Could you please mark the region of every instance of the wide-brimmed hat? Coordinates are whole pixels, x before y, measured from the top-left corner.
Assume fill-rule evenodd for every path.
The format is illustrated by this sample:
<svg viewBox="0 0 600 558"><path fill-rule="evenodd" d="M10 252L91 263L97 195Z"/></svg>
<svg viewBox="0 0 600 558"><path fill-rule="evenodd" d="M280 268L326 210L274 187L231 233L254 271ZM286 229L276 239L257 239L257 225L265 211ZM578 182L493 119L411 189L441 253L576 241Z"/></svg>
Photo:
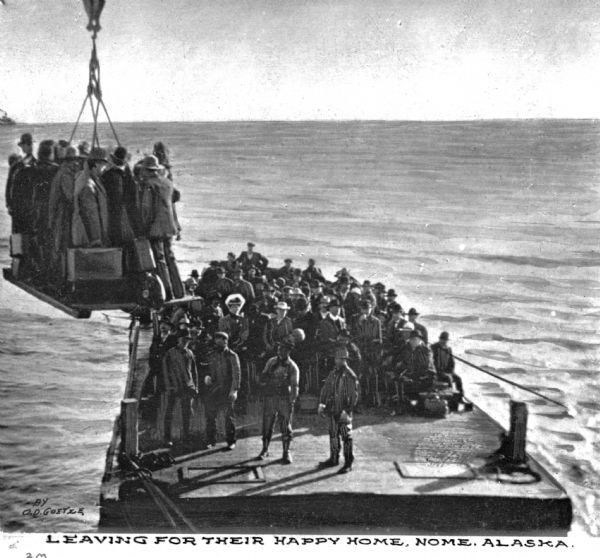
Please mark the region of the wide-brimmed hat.
<svg viewBox="0 0 600 558"><path fill-rule="evenodd" d="M145 156L141 163L141 167L146 170L158 170L161 168L157 157L153 155L148 155L146 156Z"/></svg>
<svg viewBox="0 0 600 558"><path fill-rule="evenodd" d="M190 274L191 277L195 278L199 278L199 273L197 269L193 269Z"/></svg>
<svg viewBox="0 0 600 558"><path fill-rule="evenodd" d="M410 308L408 314L409 316L412 315L416 316L420 315L418 311L414 308Z"/></svg>
<svg viewBox="0 0 600 558"><path fill-rule="evenodd" d="M215 339L219 337L224 339L228 341L229 339L229 335L225 332L221 331L217 331L214 335L214 337Z"/></svg>
<svg viewBox="0 0 600 558"><path fill-rule="evenodd" d="M33 145L33 139L31 134L29 133L24 133L23 135L22 133L20 140L17 145L19 146L28 145L30 146Z"/></svg>
<svg viewBox="0 0 600 558"><path fill-rule="evenodd" d="M235 293L230 295L226 298L225 303L228 306L234 305L238 305L243 306L245 303L245 298L240 294Z"/></svg>
<svg viewBox="0 0 600 558"><path fill-rule="evenodd" d="M386 296L389 297L396 297L397 295L396 291L393 289L389 289Z"/></svg>
<svg viewBox="0 0 600 558"><path fill-rule="evenodd" d="M415 330L414 324L413 324L410 322L406 322L402 327L401 329L405 331L411 331L411 332Z"/></svg>
<svg viewBox="0 0 600 558"><path fill-rule="evenodd" d="M290 309L289 305L284 301L281 301L277 303L276 307L277 309L288 310Z"/></svg>

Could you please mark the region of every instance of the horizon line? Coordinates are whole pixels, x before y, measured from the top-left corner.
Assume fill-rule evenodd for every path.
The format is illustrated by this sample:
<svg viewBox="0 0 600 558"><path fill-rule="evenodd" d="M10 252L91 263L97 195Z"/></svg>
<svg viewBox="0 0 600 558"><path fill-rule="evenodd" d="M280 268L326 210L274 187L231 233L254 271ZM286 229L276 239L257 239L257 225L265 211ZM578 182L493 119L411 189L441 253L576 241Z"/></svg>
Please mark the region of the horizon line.
<svg viewBox="0 0 600 558"><path fill-rule="evenodd" d="M300 123L414 123L441 123L445 124L460 123L495 122L561 121L600 121L600 117L493 117L491 118L435 119L362 119L358 118L338 119L249 119L193 120L112 120L113 124L147 124L151 123L172 124L193 124L197 123L210 124L245 123L285 123L289 124ZM75 121L17 122L13 126L57 125L62 124L75 124ZM93 124L92 121L79 122L80 125ZM109 125L109 121L100 121L98 125Z"/></svg>

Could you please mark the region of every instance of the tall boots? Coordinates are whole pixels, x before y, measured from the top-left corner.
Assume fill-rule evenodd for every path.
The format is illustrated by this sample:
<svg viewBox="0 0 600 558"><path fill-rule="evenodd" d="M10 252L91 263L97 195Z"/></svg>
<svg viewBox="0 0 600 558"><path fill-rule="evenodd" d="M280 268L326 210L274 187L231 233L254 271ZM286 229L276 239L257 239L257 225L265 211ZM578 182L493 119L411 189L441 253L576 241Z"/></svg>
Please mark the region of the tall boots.
<svg viewBox="0 0 600 558"><path fill-rule="evenodd" d="M261 451L257 458L257 459L262 460L269 456L269 451L270 438L263 438L262 442L263 446Z"/></svg>
<svg viewBox="0 0 600 558"><path fill-rule="evenodd" d="M353 451L353 442L351 439L344 442L344 447L343 451L344 455L344 464L342 468L337 472L340 474L344 474L350 472L352 469L352 464L354 460Z"/></svg>
<svg viewBox="0 0 600 558"><path fill-rule="evenodd" d="M285 464L290 464L292 463L292 459L291 454L289 450L291 441L290 439L285 439L287 440L283 440L283 448L282 463Z"/></svg>
<svg viewBox="0 0 600 558"><path fill-rule="evenodd" d="M334 438L330 438L330 456L328 460L320 462L318 466L320 468L325 468L334 467L339 464L339 442Z"/></svg>

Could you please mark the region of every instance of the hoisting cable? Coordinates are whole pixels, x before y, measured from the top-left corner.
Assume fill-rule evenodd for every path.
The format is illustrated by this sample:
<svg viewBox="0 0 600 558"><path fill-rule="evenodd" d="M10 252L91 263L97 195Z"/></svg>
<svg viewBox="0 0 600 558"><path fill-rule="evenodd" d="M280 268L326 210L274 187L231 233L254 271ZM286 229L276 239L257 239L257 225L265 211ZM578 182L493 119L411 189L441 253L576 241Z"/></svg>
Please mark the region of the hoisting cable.
<svg viewBox="0 0 600 558"><path fill-rule="evenodd" d="M556 400L516 382L510 380L474 364L463 358L457 356L451 353L445 348L442 349L451 355L457 360L475 369L520 389L533 394L547 401L564 408L572 416L576 415L575 411L563 403Z"/></svg>
<svg viewBox="0 0 600 558"><path fill-rule="evenodd" d="M102 97L102 92L100 80L100 65L97 53L96 41L98 32L101 28L99 22L100 15L105 4L105 0L83 0L84 5L89 19L87 29L92 32L92 48L89 65L87 93L84 99L77 119L69 139L69 143L73 140L81 118L85 109L86 104L89 100L93 121L93 131L91 147L100 147L98 132L98 119L101 106L105 114L116 142L120 146L120 142L114 126L111 120L107 109Z"/></svg>

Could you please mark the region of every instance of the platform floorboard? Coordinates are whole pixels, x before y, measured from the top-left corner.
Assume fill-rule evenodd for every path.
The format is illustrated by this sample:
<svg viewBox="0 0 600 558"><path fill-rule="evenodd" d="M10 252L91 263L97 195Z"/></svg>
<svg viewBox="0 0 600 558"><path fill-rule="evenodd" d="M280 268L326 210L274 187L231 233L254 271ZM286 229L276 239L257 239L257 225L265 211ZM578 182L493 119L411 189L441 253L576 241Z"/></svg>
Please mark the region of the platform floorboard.
<svg viewBox="0 0 600 558"><path fill-rule="evenodd" d="M559 485L533 460L530 464L541 480L528 475L499 478L483 468L487 458L499 445L500 426L476 406L473 412L452 414L443 420L418 417L390 417L388 410L372 410L354 417L355 462L353 471L345 475L336 474L339 468L318 469L318 462L327 458L329 453L327 421L312 414L299 414L294 417L293 464L286 465L281 462L281 443L279 435L274 437L269 458L262 461L256 459L261 447L260 403L252 403L247 414L238 417L238 440L234 451L226 451L223 440L215 448L203 450L203 440L197 435L193 448L176 445L173 449L175 465L154 472L153 477L202 531L268 532L279 529L310 532L349 530L371 532L476 532L487 531L564 533L570 524L570 501ZM155 442L150 434L152 429L148 424L141 438L141 448L148 450ZM198 406L196 428L201 427L202 405ZM128 505L150 505L139 500Z"/></svg>

